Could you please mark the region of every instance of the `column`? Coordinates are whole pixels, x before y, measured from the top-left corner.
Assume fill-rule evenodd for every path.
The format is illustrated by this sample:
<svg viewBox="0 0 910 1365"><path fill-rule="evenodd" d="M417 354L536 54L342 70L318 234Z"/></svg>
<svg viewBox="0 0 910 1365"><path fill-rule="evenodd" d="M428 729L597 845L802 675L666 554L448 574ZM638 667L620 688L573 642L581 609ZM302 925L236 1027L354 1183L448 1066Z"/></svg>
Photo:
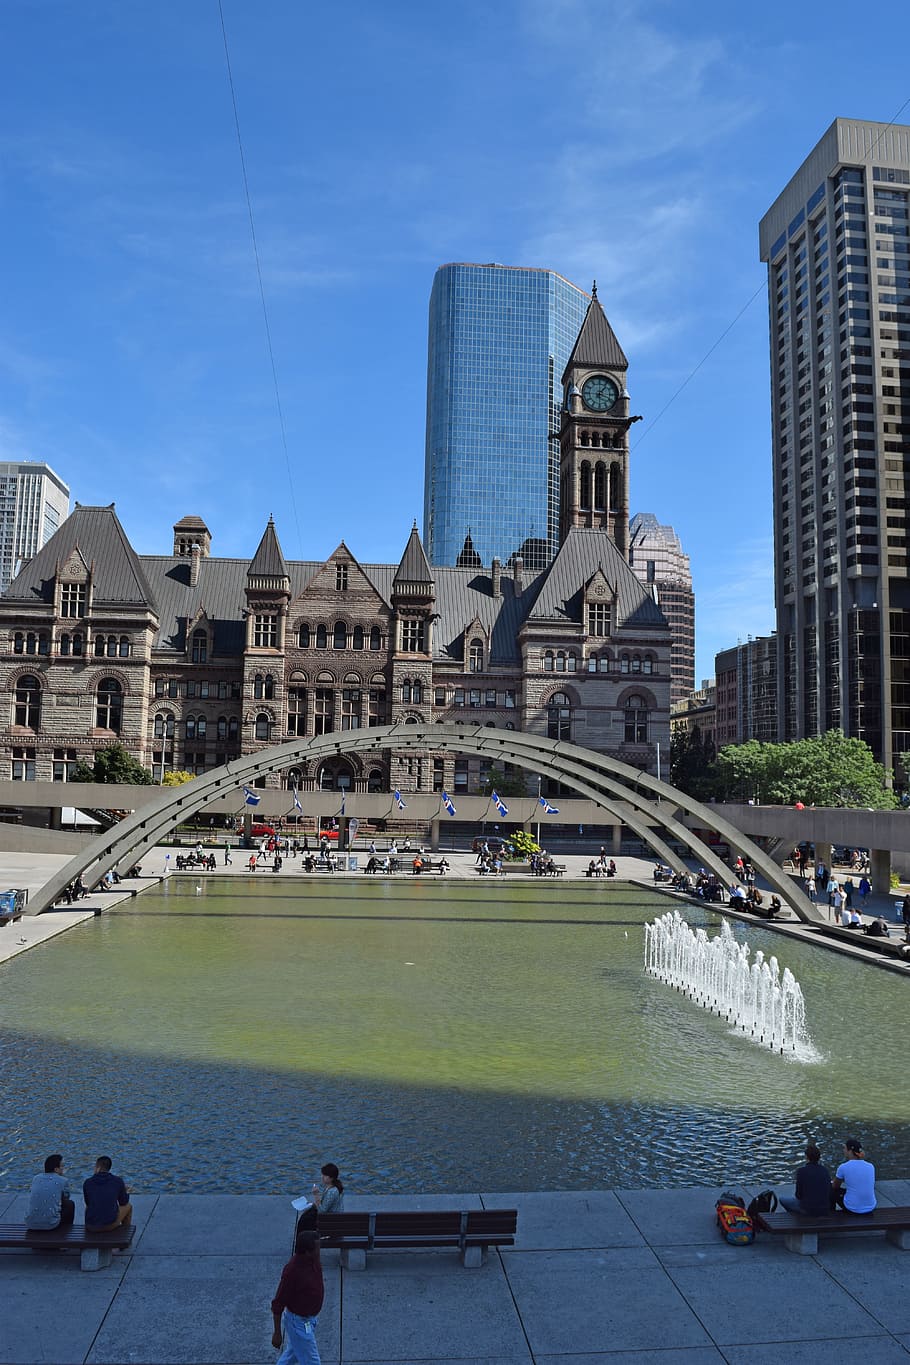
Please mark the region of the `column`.
<svg viewBox="0 0 910 1365"><path fill-rule="evenodd" d="M880 895L888 895L891 890L891 855L890 850L883 850L873 849L870 854L871 873L870 878L873 894Z"/></svg>

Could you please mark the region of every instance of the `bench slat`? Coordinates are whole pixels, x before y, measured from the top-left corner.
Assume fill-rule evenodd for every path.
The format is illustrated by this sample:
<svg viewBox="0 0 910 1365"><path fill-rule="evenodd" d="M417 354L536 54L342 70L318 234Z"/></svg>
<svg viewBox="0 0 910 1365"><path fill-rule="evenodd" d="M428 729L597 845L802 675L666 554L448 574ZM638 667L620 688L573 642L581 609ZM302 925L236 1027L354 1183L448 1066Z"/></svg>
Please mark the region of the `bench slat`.
<svg viewBox="0 0 910 1365"><path fill-rule="evenodd" d="M773 1234L853 1232L880 1228L897 1229L910 1229L910 1207L898 1207L880 1206L870 1215L854 1215L845 1212L811 1217L787 1212L756 1214L756 1221L761 1229Z"/></svg>
<svg viewBox="0 0 910 1365"><path fill-rule="evenodd" d="M98 1248L119 1248L131 1244L135 1229L133 1225L107 1232L89 1232L82 1224L47 1230L33 1230L22 1224L0 1224L0 1246L7 1248L14 1247L67 1247L75 1249Z"/></svg>

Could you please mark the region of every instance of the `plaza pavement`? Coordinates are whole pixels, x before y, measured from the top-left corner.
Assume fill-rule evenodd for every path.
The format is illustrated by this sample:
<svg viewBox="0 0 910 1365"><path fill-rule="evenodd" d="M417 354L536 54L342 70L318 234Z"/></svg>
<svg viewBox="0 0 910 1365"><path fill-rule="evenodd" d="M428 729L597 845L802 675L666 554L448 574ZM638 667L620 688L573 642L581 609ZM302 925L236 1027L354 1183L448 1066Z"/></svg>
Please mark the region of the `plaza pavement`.
<svg viewBox="0 0 910 1365"><path fill-rule="evenodd" d="M327 1296L316 1335L324 1365L432 1365L620 1365L817 1365L891 1365L910 1356L910 1256L873 1233L821 1243L816 1257L797 1256L763 1235L750 1247L727 1246L713 1224L717 1188L345 1198L349 1209L518 1207L517 1246L490 1253L481 1269L465 1270L451 1251L380 1252L368 1258L366 1271L341 1271L336 1251L323 1253ZM81 1272L77 1254L0 1252L0 1363L12 1365L249 1365L274 1361L269 1304L288 1253L294 1220L288 1197L249 1195L139 1195L134 1196L138 1231L132 1249L98 1272ZM880 1202L910 1203L910 1180L879 1183ZM0 1221L21 1220L26 1195L0 1194Z"/></svg>

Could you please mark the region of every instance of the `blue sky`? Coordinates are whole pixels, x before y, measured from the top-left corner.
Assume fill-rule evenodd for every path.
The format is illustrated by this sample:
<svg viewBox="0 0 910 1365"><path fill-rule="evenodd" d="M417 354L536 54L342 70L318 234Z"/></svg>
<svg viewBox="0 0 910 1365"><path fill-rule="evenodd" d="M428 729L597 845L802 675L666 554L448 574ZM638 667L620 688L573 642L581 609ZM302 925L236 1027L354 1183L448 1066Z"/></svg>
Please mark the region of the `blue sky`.
<svg viewBox="0 0 910 1365"><path fill-rule="evenodd" d="M83 504L112 502L140 552L167 551L173 521L190 512L206 518L217 555L251 555L271 512L288 557L324 558L342 538L362 561L396 561L422 508L428 298L435 267L451 259L555 268L587 289L592 278L629 360L633 406L646 420L633 430L632 505L675 525L691 557L698 602L698 677L712 674L714 650L773 627L767 310L756 240L758 220L836 115L890 121L910 95L904 61L910 18L892 9L886 29L864 32L860 11L840 1L750 6L596 0L467 0L453 7L399 0L329 7L302 0L222 0L288 446L285 457L263 321L216 0L0 0L0 450L2 458L48 460ZM654 420L755 292L759 296L659 420Z"/></svg>

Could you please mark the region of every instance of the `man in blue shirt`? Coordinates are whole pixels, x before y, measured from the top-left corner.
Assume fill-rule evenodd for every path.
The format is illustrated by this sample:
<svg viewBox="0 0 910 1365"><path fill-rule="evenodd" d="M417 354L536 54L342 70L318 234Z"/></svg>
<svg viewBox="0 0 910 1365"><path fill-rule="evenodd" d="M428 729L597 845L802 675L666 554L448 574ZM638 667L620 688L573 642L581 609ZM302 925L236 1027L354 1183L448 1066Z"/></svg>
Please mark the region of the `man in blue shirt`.
<svg viewBox="0 0 910 1365"><path fill-rule="evenodd" d="M112 1231L131 1222L132 1210L127 1187L119 1176L112 1174L112 1160L106 1156L100 1156L96 1161L93 1175L83 1183L83 1192L86 1206L85 1225L89 1231Z"/></svg>
<svg viewBox="0 0 910 1365"><path fill-rule="evenodd" d="M837 1169L832 1185L834 1203L847 1212L857 1214L872 1214L876 1207L876 1198L874 1189L875 1167L865 1159L861 1141L856 1138L847 1138L844 1144L845 1160Z"/></svg>

